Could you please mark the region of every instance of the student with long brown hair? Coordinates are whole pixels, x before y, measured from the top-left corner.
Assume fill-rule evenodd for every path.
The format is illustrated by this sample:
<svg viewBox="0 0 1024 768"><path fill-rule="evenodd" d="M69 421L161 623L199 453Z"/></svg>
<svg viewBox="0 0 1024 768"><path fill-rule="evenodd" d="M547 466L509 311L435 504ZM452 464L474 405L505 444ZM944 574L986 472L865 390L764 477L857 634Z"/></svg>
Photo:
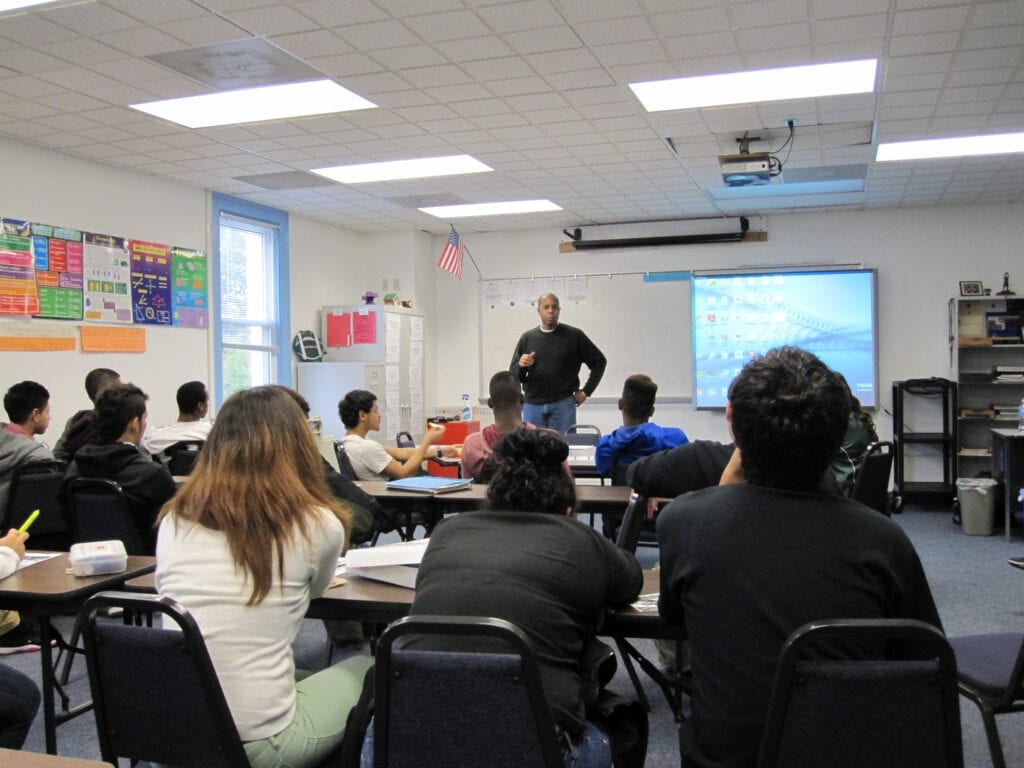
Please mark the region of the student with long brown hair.
<svg viewBox="0 0 1024 768"><path fill-rule="evenodd" d="M225 402L188 481L163 509L159 519L156 580L158 592L182 603L194 616L203 635L245 749L254 768L302 767L319 764L342 744L348 711L358 701L364 675L373 659L356 655L297 682L291 646L310 601L327 589L349 530L348 511L335 500L326 486L320 455L300 408L281 387L259 387L236 393Z"/></svg>

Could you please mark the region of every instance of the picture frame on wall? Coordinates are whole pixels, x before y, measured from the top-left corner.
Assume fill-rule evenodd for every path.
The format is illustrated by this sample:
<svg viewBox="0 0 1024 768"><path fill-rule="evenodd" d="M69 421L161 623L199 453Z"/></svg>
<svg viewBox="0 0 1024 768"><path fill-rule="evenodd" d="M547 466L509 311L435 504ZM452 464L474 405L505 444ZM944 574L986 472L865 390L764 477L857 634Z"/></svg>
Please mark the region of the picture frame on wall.
<svg viewBox="0 0 1024 768"><path fill-rule="evenodd" d="M981 281L968 280L959 282L961 297L981 297L983 294L983 286Z"/></svg>

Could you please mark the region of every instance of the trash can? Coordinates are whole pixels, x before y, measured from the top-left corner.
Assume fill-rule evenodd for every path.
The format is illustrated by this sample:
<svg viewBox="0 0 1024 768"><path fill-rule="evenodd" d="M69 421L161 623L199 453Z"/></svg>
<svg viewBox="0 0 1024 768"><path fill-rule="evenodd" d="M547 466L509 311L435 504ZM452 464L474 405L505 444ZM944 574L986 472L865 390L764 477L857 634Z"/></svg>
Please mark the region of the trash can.
<svg viewBox="0 0 1024 768"><path fill-rule="evenodd" d="M968 535L989 536L994 534L994 516L997 481L990 478L958 478L956 482L960 511L962 532Z"/></svg>

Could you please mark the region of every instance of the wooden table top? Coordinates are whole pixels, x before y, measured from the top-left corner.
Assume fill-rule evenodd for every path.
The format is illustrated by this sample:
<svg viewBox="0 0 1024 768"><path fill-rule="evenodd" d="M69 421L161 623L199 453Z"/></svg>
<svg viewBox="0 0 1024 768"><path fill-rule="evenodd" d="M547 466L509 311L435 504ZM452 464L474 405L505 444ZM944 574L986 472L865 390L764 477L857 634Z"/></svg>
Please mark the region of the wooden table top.
<svg viewBox="0 0 1024 768"><path fill-rule="evenodd" d="M62 601L88 595L104 588L108 584L113 585L155 570L155 557L139 556L128 556L126 571L118 573L84 577L77 577L70 573L69 552L60 552L56 556L20 569L0 581L0 605L6 606L12 602L30 599L37 602Z"/></svg>
<svg viewBox="0 0 1024 768"><path fill-rule="evenodd" d="M429 504L449 509L463 511L480 508L486 498L487 484L473 484L468 489L435 495L387 489L387 481L374 480L372 481L355 481L360 488L383 503L391 502ZM577 485L576 490L578 505L581 512L608 510L623 511L630 500L631 489L623 486Z"/></svg>
<svg viewBox="0 0 1024 768"><path fill-rule="evenodd" d="M103 762L17 750L0 749L0 766L7 768L110 768L109 764Z"/></svg>

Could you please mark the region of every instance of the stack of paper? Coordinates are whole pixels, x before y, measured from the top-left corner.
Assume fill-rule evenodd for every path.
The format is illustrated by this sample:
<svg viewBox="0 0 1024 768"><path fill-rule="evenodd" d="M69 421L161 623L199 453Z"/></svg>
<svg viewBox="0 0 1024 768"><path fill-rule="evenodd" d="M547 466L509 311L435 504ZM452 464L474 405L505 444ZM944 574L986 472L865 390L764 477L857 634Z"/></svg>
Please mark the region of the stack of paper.
<svg viewBox="0 0 1024 768"><path fill-rule="evenodd" d="M394 584L409 588L414 588L418 568L428 543L428 538L411 541L380 545L374 547L350 549L346 554L348 575L358 576Z"/></svg>
<svg viewBox="0 0 1024 768"><path fill-rule="evenodd" d="M389 481L386 486L389 490L413 492L433 495L468 489L472 483L471 479L450 478L424 475Z"/></svg>

